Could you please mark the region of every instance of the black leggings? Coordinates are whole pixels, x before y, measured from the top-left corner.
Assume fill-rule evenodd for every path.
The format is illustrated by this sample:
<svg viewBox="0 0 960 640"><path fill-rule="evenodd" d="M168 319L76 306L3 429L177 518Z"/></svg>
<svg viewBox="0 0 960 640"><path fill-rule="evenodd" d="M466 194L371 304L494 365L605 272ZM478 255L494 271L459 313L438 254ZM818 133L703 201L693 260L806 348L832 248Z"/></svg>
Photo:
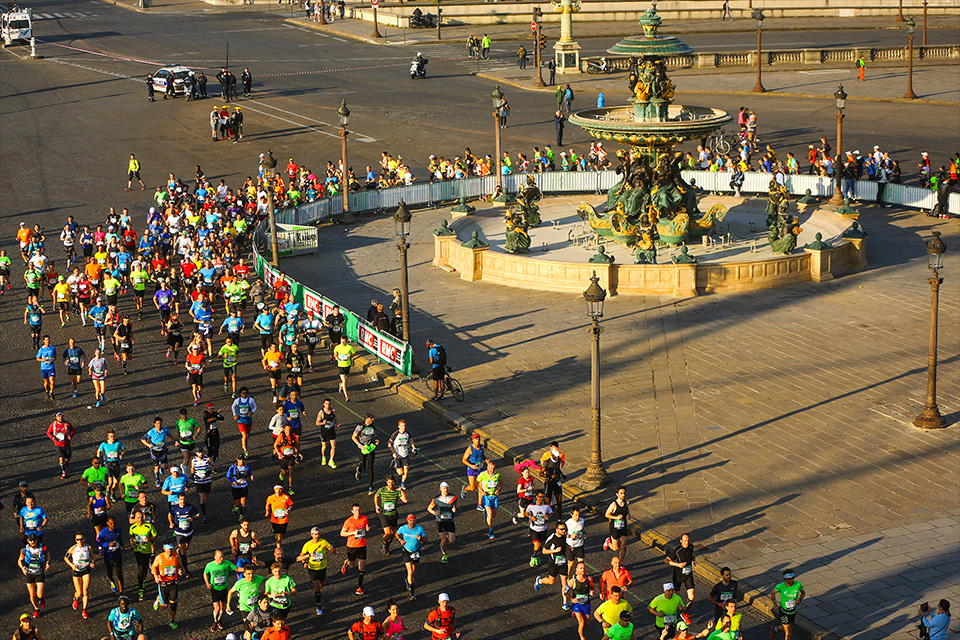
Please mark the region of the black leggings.
<svg viewBox="0 0 960 640"><path fill-rule="evenodd" d="M210 430L205 437L205 443L208 450L208 455L215 465L218 461L220 446L220 436L218 430Z"/></svg>
<svg viewBox="0 0 960 640"><path fill-rule="evenodd" d="M368 472L368 487L374 487L374 467L375 451L367 454L359 453L359 461L358 468L361 474L366 466Z"/></svg>
<svg viewBox="0 0 960 640"><path fill-rule="evenodd" d="M134 554L138 567L138 586L141 591L145 588L145 582L147 577L151 572L150 568L152 559L152 555L136 552Z"/></svg>

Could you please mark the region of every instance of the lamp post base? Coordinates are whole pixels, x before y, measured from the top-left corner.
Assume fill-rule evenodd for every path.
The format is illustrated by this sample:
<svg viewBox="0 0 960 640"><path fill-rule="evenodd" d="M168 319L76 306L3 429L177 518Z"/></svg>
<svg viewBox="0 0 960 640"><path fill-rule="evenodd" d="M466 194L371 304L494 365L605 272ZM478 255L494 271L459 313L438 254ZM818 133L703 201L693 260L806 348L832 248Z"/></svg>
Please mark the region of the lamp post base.
<svg viewBox="0 0 960 640"><path fill-rule="evenodd" d="M767 91L759 81L752 90L753 92L758 93L763 93Z"/></svg>
<svg viewBox="0 0 960 640"><path fill-rule="evenodd" d="M356 219L353 214L349 211L343 211L339 216L339 223L344 224L352 224L356 223Z"/></svg>
<svg viewBox="0 0 960 640"><path fill-rule="evenodd" d="M844 204L844 199L842 194L838 189L833 195L826 203L827 205L836 209L842 207Z"/></svg>
<svg viewBox="0 0 960 640"><path fill-rule="evenodd" d="M902 97L905 99L916 99L917 95L911 90L906 91L908 92Z"/></svg>
<svg viewBox="0 0 960 640"><path fill-rule="evenodd" d="M590 464L584 475L579 482L580 486L587 491L592 491L597 489L606 484L609 480L604 468L602 466Z"/></svg>
<svg viewBox="0 0 960 640"><path fill-rule="evenodd" d="M926 407L917 418L913 421L913 425L918 428L925 429L938 429L946 427L946 423L941 415L937 404L930 407Z"/></svg>

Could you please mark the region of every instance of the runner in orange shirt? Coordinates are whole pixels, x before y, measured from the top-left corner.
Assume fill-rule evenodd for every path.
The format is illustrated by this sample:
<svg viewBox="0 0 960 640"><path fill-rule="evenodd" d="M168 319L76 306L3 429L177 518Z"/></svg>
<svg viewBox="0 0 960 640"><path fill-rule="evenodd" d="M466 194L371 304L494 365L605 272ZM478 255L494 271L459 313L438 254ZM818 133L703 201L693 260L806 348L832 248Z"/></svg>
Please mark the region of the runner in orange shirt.
<svg viewBox="0 0 960 640"><path fill-rule="evenodd" d="M367 535L370 529L367 517L360 514L360 505L356 503L351 506L352 516L345 521L340 532L341 537L346 538L347 558L342 565L341 574L346 575L348 567L358 566L358 587L355 592L358 595L364 595L363 586L366 556Z"/></svg>
<svg viewBox="0 0 960 640"><path fill-rule="evenodd" d="M273 614L271 617L271 626L266 629L260 637L260 640L291 640L291 633L289 629L285 624L283 619L277 616L277 614Z"/></svg>
<svg viewBox="0 0 960 640"><path fill-rule="evenodd" d="M156 556L151 567L154 579L158 586L158 595L153 605L155 610L162 606L167 607L169 616L169 626L173 629L177 629L176 616L178 597L178 579L184 573L179 554L175 550L175 545L171 540L163 543L163 552Z"/></svg>
<svg viewBox="0 0 960 640"><path fill-rule="evenodd" d="M611 587L618 586L625 592L628 587L632 584L632 578L628 570L622 567L620 558L614 555L611 559L611 569L604 572L601 577L600 594L603 599L608 599Z"/></svg>
<svg viewBox="0 0 960 640"><path fill-rule="evenodd" d="M278 484L274 486L274 493L267 498L266 502L265 517L269 517L272 525L273 531L276 537L278 547L280 546L286 534L289 518L289 512L292 508L293 504L292 500L288 495L284 493L282 485Z"/></svg>
<svg viewBox="0 0 960 640"><path fill-rule="evenodd" d="M348 631L348 636L349 640L381 640L385 634L382 624L375 619L375 612L372 606L365 606L362 612L362 619L354 623Z"/></svg>
<svg viewBox="0 0 960 640"><path fill-rule="evenodd" d="M281 364L283 360L283 354L277 348L276 343L271 343L269 348L262 359L262 365L264 369L268 374L273 395L273 402L277 403L277 390L281 375Z"/></svg>
<svg viewBox="0 0 960 640"><path fill-rule="evenodd" d="M20 249L24 265L29 261L29 247L32 239L33 231L28 227L27 227L25 222L20 222L20 225L16 235L20 245Z"/></svg>

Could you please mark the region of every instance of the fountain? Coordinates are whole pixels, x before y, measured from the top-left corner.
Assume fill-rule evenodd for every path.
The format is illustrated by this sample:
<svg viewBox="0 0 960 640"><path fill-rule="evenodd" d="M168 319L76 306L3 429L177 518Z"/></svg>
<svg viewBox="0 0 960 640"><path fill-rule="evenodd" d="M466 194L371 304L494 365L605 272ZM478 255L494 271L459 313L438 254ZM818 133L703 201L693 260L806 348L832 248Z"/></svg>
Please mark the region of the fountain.
<svg viewBox="0 0 960 640"><path fill-rule="evenodd" d="M661 244L675 246L684 242L691 233L701 235L723 218L725 207L717 204L704 215L699 211L695 187L682 178L675 146L688 140L704 138L731 119L726 112L712 108L672 104L676 89L667 76L664 56L692 53L691 47L674 37L657 35L662 21L653 6L640 20L644 35L626 37L607 51L612 54L629 56L633 59L628 83L633 96L629 99L630 105L581 110L570 116L570 122L579 126L596 138L631 146L631 151L618 150L620 181L608 191L606 205L596 208L586 203L578 208L578 213L596 233L632 247L646 235Z"/></svg>

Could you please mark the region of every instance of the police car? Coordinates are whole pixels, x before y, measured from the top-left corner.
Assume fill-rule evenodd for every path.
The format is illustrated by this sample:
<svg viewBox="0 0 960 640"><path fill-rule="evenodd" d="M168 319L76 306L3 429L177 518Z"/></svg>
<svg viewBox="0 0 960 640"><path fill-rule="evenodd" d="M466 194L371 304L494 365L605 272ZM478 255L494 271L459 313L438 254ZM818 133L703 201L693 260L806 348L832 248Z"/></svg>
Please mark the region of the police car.
<svg viewBox="0 0 960 640"><path fill-rule="evenodd" d="M155 91L162 94L166 92L168 83L173 82L174 92L177 96L185 93L184 84L185 79L194 72L189 68L177 65L166 66L153 73L153 84Z"/></svg>

